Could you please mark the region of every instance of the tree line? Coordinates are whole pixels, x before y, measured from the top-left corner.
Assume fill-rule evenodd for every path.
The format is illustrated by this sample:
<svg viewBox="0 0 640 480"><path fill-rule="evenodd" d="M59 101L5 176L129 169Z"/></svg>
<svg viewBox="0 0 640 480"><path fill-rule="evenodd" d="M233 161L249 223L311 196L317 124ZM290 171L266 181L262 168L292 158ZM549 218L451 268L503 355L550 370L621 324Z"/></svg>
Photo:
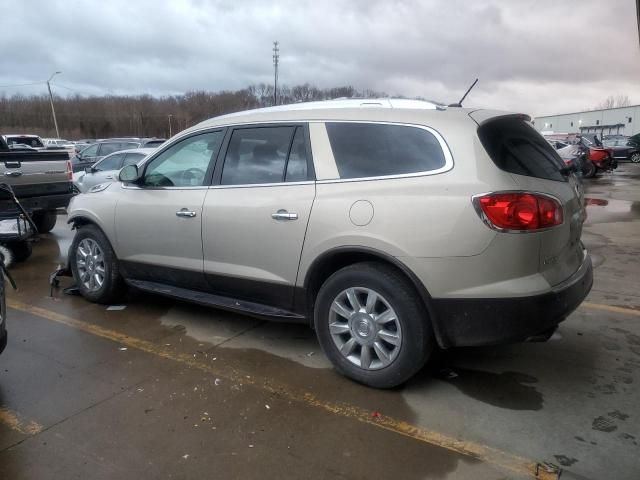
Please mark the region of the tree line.
<svg viewBox="0 0 640 480"><path fill-rule="evenodd" d="M260 84L233 91L191 91L181 95L154 97L150 95L126 96L53 96L54 105L61 138L73 140L84 138L104 138L125 136L165 138L206 119L227 113L274 105L274 89L272 85ZM37 134L43 137L56 137L51 108L48 95L27 95L16 94L11 96L0 96L0 134L15 133ZM283 86L278 88L277 103L282 104L331 99L359 97L366 98L388 96L383 93L370 90L359 91L351 86L347 86L321 89L308 83L291 87Z"/></svg>

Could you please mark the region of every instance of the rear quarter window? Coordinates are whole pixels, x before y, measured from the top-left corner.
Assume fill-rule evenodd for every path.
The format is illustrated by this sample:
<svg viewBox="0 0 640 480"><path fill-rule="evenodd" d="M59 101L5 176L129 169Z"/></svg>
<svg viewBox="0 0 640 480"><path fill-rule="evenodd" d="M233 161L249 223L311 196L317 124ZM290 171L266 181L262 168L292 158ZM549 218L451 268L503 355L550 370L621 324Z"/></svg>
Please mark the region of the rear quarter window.
<svg viewBox="0 0 640 480"><path fill-rule="evenodd" d="M367 123L327 122L326 127L337 168L341 179L365 178L409 174L439 170L446 166L445 155L437 138L428 130L413 126Z"/></svg>
<svg viewBox="0 0 640 480"><path fill-rule="evenodd" d="M486 151L497 167L507 172L514 174L556 181L567 181L566 176L561 172L565 165L559 154L530 124L519 118L510 117L492 120L478 127L478 135Z"/></svg>

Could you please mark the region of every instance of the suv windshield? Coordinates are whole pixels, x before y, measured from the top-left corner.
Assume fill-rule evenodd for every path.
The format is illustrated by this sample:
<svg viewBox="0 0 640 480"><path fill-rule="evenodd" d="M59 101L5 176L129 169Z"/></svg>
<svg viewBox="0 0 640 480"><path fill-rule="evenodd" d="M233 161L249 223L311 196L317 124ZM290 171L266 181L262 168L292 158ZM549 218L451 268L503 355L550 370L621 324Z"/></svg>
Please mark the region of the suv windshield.
<svg viewBox="0 0 640 480"><path fill-rule="evenodd" d="M530 124L519 118L503 117L487 122L478 128L478 135L485 149L498 168L513 174L521 175L557 181L567 181L562 172L565 165L561 158L556 151Z"/></svg>

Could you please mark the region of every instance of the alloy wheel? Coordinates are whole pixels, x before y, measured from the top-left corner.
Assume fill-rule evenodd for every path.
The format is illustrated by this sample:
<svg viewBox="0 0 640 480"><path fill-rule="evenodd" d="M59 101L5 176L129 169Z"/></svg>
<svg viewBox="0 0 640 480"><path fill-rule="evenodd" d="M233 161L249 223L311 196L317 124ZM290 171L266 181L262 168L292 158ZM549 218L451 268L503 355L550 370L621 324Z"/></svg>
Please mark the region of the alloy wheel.
<svg viewBox="0 0 640 480"><path fill-rule="evenodd" d="M353 364L365 370L377 370L387 367L398 357L402 344L402 331L400 323L395 311L387 300L379 293L369 288L353 287L343 291L336 296L331 305L329 316L329 331L333 341L341 355Z"/></svg>
<svg viewBox="0 0 640 480"><path fill-rule="evenodd" d="M80 283L90 292L94 292L100 289L104 283L106 271L105 270L104 253L96 241L90 238L84 238L79 242L76 252L76 264Z"/></svg>

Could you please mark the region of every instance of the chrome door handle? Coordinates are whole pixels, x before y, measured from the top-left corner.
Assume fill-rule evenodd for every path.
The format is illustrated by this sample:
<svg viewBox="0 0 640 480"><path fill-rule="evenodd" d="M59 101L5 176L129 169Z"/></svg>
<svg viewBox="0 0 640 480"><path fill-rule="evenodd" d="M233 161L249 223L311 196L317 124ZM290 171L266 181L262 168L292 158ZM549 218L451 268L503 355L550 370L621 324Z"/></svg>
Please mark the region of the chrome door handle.
<svg viewBox="0 0 640 480"><path fill-rule="evenodd" d="M105 179L112 179L115 177L111 176L106 176Z"/></svg>
<svg viewBox="0 0 640 480"><path fill-rule="evenodd" d="M5 171L5 176L10 177L18 177L22 175L22 172L20 171Z"/></svg>
<svg viewBox="0 0 640 480"><path fill-rule="evenodd" d="M285 210L281 209L276 212L271 214L272 219L277 220L297 220L298 218L298 214L296 213L290 213Z"/></svg>
<svg viewBox="0 0 640 480"><path fill-rule="evenodd" d="M182 208L182 209L176 212L176 216L180 217L191 218L196 217L196 212L188 210L187 208Z"/></svg>

